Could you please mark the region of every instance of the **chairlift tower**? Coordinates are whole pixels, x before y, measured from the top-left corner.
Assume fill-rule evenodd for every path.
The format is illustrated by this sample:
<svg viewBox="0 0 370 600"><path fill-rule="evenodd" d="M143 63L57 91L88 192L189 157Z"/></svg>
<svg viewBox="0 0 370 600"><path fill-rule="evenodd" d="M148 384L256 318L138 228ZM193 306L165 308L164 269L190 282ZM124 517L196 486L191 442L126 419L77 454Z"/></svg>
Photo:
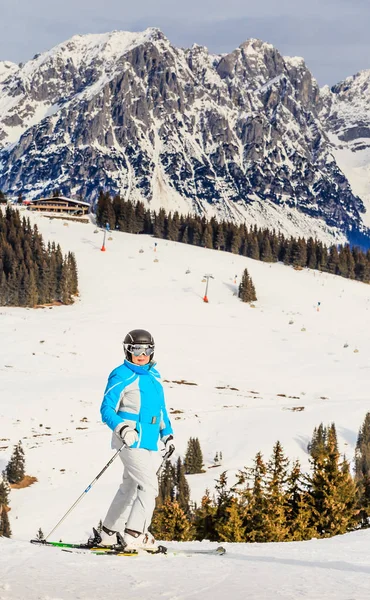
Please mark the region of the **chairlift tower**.
<svg viewBox="0 0 370 600"><path fill-rule="evenodd" d="M214 279L214 276L211 274L205 274L204 277L205 281L206 279L206 284L205 293L203 299L204 302L207 303L208 303L208 290L209 280L210 278Z"/></svg>

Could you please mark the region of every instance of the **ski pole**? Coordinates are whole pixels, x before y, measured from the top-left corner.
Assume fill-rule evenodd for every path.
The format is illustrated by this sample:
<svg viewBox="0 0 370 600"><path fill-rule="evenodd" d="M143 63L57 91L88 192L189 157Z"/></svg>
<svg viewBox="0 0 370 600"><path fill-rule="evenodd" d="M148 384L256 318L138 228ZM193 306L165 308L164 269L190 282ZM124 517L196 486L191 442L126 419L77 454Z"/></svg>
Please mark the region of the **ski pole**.
<svg viewBox="0 0 370 600"><path fill-rule="evenodd" d="M165 453L162 458L162 461L156 473L157 477L159 475L164 464L166 460L170 458L174 451L174 447L170 447Z"/></svg>
<svg viewBox="0 0 370 600"><path fill-rule="evenodd" d="M125 446L125 444L122 444L121 448L117 450L117 451L103 468L95 478L88 486L80 496L55 526L44 539L45 543L51 535L59 526L72 511L77 505L83 497L92 487L96 482L112 463L116 458L121 451Z"/></svg>

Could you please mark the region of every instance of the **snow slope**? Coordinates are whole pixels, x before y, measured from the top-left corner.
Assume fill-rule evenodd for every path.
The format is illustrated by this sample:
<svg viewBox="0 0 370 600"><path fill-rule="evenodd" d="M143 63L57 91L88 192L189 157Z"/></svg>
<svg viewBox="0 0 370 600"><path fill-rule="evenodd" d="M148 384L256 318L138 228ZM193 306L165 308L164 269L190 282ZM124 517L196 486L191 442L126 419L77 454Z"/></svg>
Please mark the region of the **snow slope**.
<svg viewBox="0 0 370 600"><path fill-rule="evenodd" d="M32 548L27 542L41 526L46 535L110 458L110 432L100 421L99 408L108 373L123 360L121 342L127 330L138 327L150 329L156 340L156 358L165 383L167 403L172 415L178 455L184 456L189 436L199 436L207 473L188 477L194 501L200 499L206 487L212 487L221 470L227 470L231 482L238 469L250 464L258 449L268 458L278 438L290 459L299 458L306 469L309 463L306 448L315 425L336 422L341 450L352 460L358 431L368 409L370 288L363 284L309 270L297 271L279 264L266 264L235 255L158 240L156 253L153 238L114 232L105 253L101 252L102 233L94 234L95 225L55 220L29 214L46 238L60 242L64 251L75 251L79 270L81 298L73 306L36 309L0 308L0 469L4 469L15 443L21 438L26 454L27 472L39 481L28 489L11 491L11 518L13 540L0 539L0 599L50 599L83 598L116 598L118 591L131 598L224 598L225 592L241 599L250 594L254 598L364 598L370 587L368 559L369 532L361 532L334 539L282 545L231 545L226 557L142 557L131 559L129 574L117 558L74 556L48 549ZM105 513L122 474L117 460L56 532L56 538L84 540ZM258 298L254 308L240 302L234 293L246 265L256 286ZM205 272L214 274L208 289L209 304L203 303ZM223 451L223 467L211 469L216 451ZM183 380L197 385L174 383Z"/></svg>
<svg viewBox="0 0 370 600"><path fill-rule="evenodd" d="M368 558L370 534L366 531L349 534L332 539L296 543L254 544L226 544L227 552L224 556L144 556L128 558L74 555L47 548L35 548L29 544L0 539L0 598L7 600L21 599L34 600L93 600L126 598L130 600L224 600L228 598L235 600L251 599L257 600L366 600L369 595L370 568ZM182 548L204 548L212 545L208 543L181 543ZM180 545L173 543L168 545L175 548Z"/></svg>

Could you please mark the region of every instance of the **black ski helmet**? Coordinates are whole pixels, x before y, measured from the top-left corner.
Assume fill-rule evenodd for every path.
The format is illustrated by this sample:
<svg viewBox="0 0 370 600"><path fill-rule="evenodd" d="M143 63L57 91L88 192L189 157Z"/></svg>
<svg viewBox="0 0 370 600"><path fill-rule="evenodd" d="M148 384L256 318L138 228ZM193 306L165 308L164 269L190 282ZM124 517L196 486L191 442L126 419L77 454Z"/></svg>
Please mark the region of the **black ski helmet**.
<svg viewBox="0 0 370 600"><path fill-rule="evenodd" d="M124 339L123 344L126 359L132 362L132 353L128 351L127 346L129 344L148 344L154 347L155 343L153 338L151 334L146 330L140 329L135 329L128 332ZM153 361L154 351L150 358Z"/></svg>

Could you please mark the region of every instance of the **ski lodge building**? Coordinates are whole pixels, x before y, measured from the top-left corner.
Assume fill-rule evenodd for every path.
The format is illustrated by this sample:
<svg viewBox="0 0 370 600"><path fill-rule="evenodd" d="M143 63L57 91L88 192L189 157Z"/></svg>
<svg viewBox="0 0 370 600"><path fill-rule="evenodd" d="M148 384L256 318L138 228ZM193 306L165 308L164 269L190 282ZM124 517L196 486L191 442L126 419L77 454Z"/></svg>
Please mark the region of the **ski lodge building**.
<svg viewBox="0 0 370 600"><path fill-rule="evenodd" d="M89 212L90 204L79 200L75 200L62 196L57 197L41 198L37 200L28 202L24 202L28 209L32 211L62 213L79 216L87 214Z"/></svg>

